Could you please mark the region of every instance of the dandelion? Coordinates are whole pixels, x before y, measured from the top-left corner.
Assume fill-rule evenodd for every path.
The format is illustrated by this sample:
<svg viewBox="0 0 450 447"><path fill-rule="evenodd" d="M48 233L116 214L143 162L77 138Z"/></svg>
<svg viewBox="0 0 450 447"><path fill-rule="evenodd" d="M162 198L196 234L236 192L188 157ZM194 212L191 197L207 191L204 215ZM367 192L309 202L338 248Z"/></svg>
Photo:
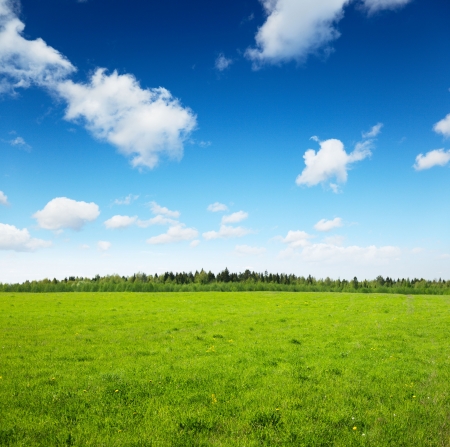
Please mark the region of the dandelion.
<svg viewBox="0 0 450 447"><path fill-rule="evenodd" d="M215 395L215 394L210 395L212 396L212 403L215 404L217 403L217 399Z"/></svg>
<svg viewBox="0 0 450 447"><path fill-rule="evenodd" d="M120 391L118 390L117 388L115 391L116 393Z"/></svg>
<svg viewBox="0 0 450 447"><path fill-rule="evenodd" d="M83 390L83 392L87 392L87 390Z"/></svg>
<svg viewBox="0 0 450 447"><path fill-rule="evenodd" d="M365 433L362 433L362 436L365 436Z"/></svg>
<svg viewBox="0 0 450 447"><path fill-rule="evenodd" d="M413 394L413 398L416 398L415 394L414 396Z"/></svg>
<svg viewBox="0 0 450 447"><path fill-rule="evenodd" d="M357 429L356 425L355 427L354 425L353 430L356 431Z"/></svg>

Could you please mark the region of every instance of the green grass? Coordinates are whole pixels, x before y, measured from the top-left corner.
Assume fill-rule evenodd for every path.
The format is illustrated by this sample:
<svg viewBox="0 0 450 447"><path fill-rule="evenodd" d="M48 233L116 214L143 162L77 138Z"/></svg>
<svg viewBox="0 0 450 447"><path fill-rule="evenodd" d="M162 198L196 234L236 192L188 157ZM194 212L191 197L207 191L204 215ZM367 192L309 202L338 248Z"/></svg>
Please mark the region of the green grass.
<svg viewBox="0 0 450 447"><path fill-rule="evenodd" d="M450 446L450 297L316 293L287 293L265 292L223 293L134 293L0 294L0 446L7 446L285 446Z"/></svg>

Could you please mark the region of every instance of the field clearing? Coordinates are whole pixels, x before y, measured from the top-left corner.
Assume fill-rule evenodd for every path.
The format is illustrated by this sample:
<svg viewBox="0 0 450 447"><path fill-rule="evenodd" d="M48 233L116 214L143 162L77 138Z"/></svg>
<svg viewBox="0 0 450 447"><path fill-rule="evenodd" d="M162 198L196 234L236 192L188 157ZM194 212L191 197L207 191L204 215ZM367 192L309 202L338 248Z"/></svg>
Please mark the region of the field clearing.
<svg viewBox="0 0 450 447"><path fill-rule="evenodd" d="M0 446L6 446L272 446L450 446L450 297L367 294L248 292L228 293L203 292L199 293L58 293L44 294L0 293Z"/></svg>

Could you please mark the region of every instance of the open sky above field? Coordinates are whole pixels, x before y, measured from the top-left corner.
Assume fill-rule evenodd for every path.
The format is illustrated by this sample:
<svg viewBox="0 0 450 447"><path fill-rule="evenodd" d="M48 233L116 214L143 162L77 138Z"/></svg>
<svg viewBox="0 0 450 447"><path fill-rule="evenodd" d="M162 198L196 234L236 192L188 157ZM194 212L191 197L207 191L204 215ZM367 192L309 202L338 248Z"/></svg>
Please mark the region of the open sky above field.
<svg viewBox="0 0 450 447"><path fill-rule="evenodd" d="M115 0L0 0L0 283L47 277L83 276L208 269L253 270L348 278L372 278L378 275L398 277L450 278L449 192L450 188L450 3L446 0L196 0L136 1Z"/></svg>

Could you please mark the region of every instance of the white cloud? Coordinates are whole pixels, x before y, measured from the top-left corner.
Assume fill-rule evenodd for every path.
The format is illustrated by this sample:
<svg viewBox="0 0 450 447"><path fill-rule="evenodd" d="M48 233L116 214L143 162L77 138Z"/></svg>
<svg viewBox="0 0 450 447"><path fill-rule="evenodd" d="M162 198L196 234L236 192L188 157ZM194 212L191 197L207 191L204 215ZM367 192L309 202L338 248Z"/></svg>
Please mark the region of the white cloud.
<svg viewBox="0 0 450 447"><path fill-rule="evenodd" d="M9 205L9 203L7 197L3 192L4 191L0 191L0 205L4 205L5 206Z"/></svg>
<svg viewBox="0 0 450 447"><path fill-rule="evenodd" d="M232 215L223 216L222 219L222 224L226 224L237 223L242 221L248 218L248 213L247 213L243 211L239 211L237 212L230 214Z"/></svg>
<svg viewBox="0 0 450 447"><path fill-rule="evenodd" d="M130 194L123 199L118 199L114 200L114 204L119 205L129 205L140 197L137 195Z"/></svg>
<svg viewBox="0 0 450 447"><path fill-rule="evenodd" d="M337 217L336 219L330 220L323 219L318 222L314 225L314 227L317 231L326 232L336 228L342 227L343 223L341 218Z"/></svg>
<svg viewBox="0 0 450 447"><path fill-rule="evenodd" d="M43 248L51 246L51 242L31 237L27 229L23 229L21 230L12 225L4 224L0 223L0 250L27 251L34 251L40 248Z"/></svg>
<svg viewBox="0 0 450 447"><path fill-rule="evenodd" d="M147 243L155 245L156 244L166 244L195 239L198 235L198 231L192 228L185 228L185 224L177 224L177 225L170 227L166 233L154 237L148 238Z"/></svg>
<svg viewBox="0 0 450 447"><path fill-rule="evenodd" d="M190 244L190 247L194 248L198 246L200 244L200 240L196 239L197 240L193 240Z"/></svg>
<svg viewBox="0 0 450 447"><path fill-rule="evenodd" d="M433 129L434 131L443 135L446 137L450 137L450 115L449 113L446 117L434 125Z"/></svg>
<svg viewBox="0 0 450 447"><path fill-rule="evenodd" d="M309 149L305 152L304 157L306 167L296 180L297 185L305 185L310 187L326 181L335 178L338 183L344 183L347 181L348 173L351 164L364 159L371 155L372 140L368 140L356 144L354 151L349 154L345 151L343 143L336 139L330 139L325 141L319 141L320 148L317 152L313 149ZM337 185L333 183L333 190L337 192Z"/></svg>
<svg viewBox="0 0 450 447"><path fill-rule="evenodd" d="M22 35L25 27L24 23L20 21L11 9L13 2L6 0L0 0L0 74L3 78L0 87L0 91L7 91L11 92L20 87L26 88L33 84L46 87L53 87L59 81L76 70L66 58L53 48L49 46L40 38L33 40L27 40Z"/></svg>
<svg viewBox="0 0 450 447"><path fill-rule="evenodd" d="M43 210L37 211L32 217L36 219L40 227L49 230L57 230L67 228L75 230L80 230L85 223L93 221L100 215L99 206L92 202L88 203L81 201L77 201L64 197L60 197L54 199L47 203Z"/></svg>
<svg viewBox="0 0 450 447"><path fill-rule="evenodd" d="M206 240L210 240L222 238L228 238L241 237L246 235L252 233L252 230L246 228L240 227L234 227L225 225L221 225L220 230L218 231L211 231L203 233L202 235Z"/></svg>
<svg viewBox="0 0 450 447"><path fill-rule="evenodd" d="M178 211L172 211L165 207L161 207L160 205L153 201L149 203L149 205L153 214L157 214L166 216L171 218L175 218L175 219L180 217L180 212Z"/></svg>
<svg viewBox="0 0 450 447"><path fill-rule="evenodd" d="M344 14L344 7L353 0L317 0L311 1L289 0L260 0L267 15L266 21L259 29L255 37L256 47L247 49L246 55L253 63L255 68L267 63L276 64L292 60L301 61L305 60L307 56L324 48L327 55L332 49L328 46L341 35L335 25L340 21ZM389 9L406 4L409 0L363 0L366 10L370 13L383 9Z"/></svg>
<svg viewBox="0 0 450 447"><path fill-rule="evenodd" d="M90 246L87 244L83 244L79 247L83 250L87 250L90 249Z"/></svg>
<svg viewBox="0 0 450 447"><path fill-rule="evenodd" d="M381 10L388 9L394 9L399 8L404 6L412 0L363 0L364 7L367 9L369 14L372 14Z"/></svg>
<svg viewBox="0 0 450 447"><path fill-rule="evenodd" d="M130 74L119 75L116 71L109 75L100 67L92 76L88 84L75 83L69 80L59 84L58 92L68 103L65 118L70 121L82 120L87 128L96 138L107 141L117 147L120 153L131 158L131 164L135 167L144 166L152 169L157 165L162 155L178 160L182 158L184 141L196 126L196 117L190 109L182 107L179 101L165 88L142 89L136 79Z"/></svg>
<svg viewBox="0 0 450 447"><path fill-rule="evenodd" d="M110 249L112 245L111 242L107 241L98 241L97 245L98 249L105 252L106 251Z"/></svg>
<svg viewBox="0 0 450 447"><path fill-rule="evenodd" d="M220 71L223 71L227 69L233 62L233 60L229 58L226 58L222 52L217 58L215 62L215 68Z"/></svg>
<svg viewBox="0 0 450 447"><path fill-rule="evenodd" d="M128 227L136 223L137 219L137 216L129 217L131 216L117 215L116 215L111 218L105 221L104 224L105 225L107 229L123 229Z"/></svg>
<svg viewBox="0 0 450 447"><path fill-rule="evenodd" d="M362 137L365 138L373 138L377 137L380 133L383 126L384 126L383 123L379 123L374 126L367 132L362 132Z"/></svg>
<svg viewBox="0 0 450 447"><path fill-rule="evenodd" d="M297 230L299 231L294 231L290 230L285 238L281 237L277 238L286 244L291 248L304 247L311 243L308 240L314 237L303 231Z"/></svg>
<svg viewBox="0 0 450 447"><path fill-rule="evenodd" d="M254 247L246 245L236 245L234 252L238 255L243 256L250 255L254 255L258 256L263 254L266 252L266 248L262 247Z"/></svg>
<svg viewBox="0 0 450 447"><path fill-rule="evenodd" d="M414 169L418 170L422 170L429 169L436 166L444 166L450 162L450 150L446 151L443 149L436 149L438 150L433 150L429 152L424 155L420 154L416 157L416 161L414 165Z"/></svg>
<svg viewBox="0 0 450 447"><path fill-rule="evenodd" d="M142 228L146 228L153 225L169 225L173 226L178 224L179 222L178 221L161 215L158 215L153 218L144 221L140 220L137 221L137 225Z"/></svg>
<svg viewBox="0 0 450 447"><path fill-rule="evenodd" d="M211 212L215 212L228 211L228 207L224 204L218 202L214 202L216 203L210 204L207 208L207 210Z"/></svg>

